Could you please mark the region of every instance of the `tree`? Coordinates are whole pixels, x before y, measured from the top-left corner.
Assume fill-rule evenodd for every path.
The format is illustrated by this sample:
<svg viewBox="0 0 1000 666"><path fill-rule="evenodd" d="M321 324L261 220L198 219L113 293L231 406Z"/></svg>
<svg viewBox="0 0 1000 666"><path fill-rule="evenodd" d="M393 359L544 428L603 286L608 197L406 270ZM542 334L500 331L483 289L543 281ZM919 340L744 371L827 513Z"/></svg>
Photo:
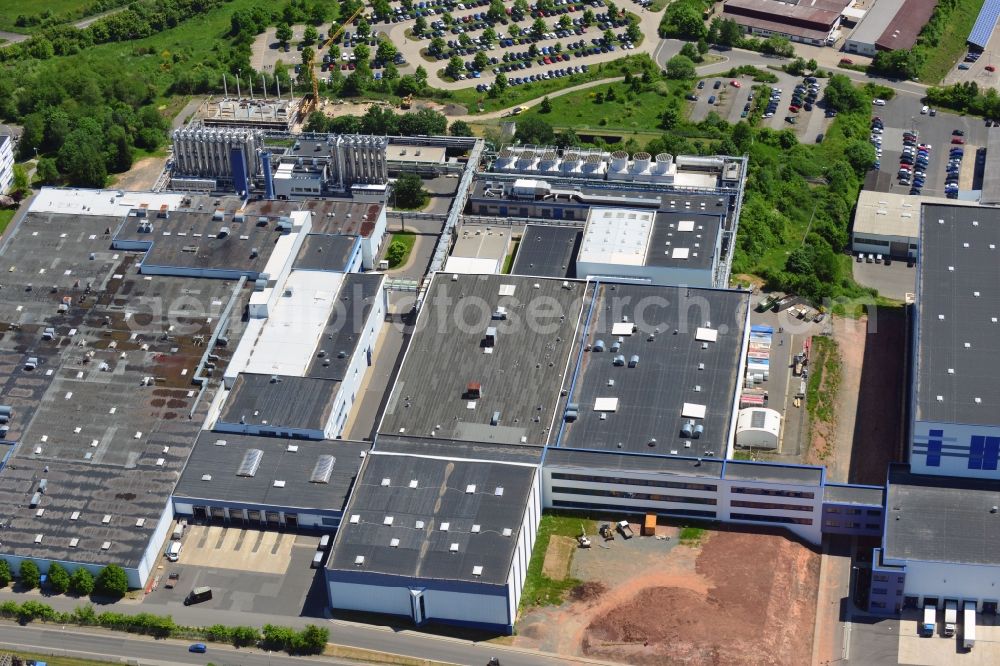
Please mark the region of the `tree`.
<svg viewBox="0 0 1000 666"><path fill-rule="evenodd" d="M53 591L58 594L63 594L69 589L70 577L66 569L58 563L54 562L49 566L48 575L48 581Z"/></svg>
<svg viewBox="0 0 1000 666"><path fill-rule="evenodd" d="M435 37L431 39L429 46L429 51L433 54L443 54L445 47L445 41L440 37Z"/></svg>
<svg viewBox="0 0 1000 666"><path fill-rule="evenodd" d="M606 5L608 16L613 19L619 17L620 11L616 4L610 0L609 0Z"/></svg>
<svg viewBox="0 0 1000 666"><path fill-rule="evenodd" d="M768 54L790 57L794 55L794 50L789 39L775 35L772 35L763 41L761 49L763 53Z"/></svg>
<svg viewBox="0 0 1000 666"><path fill-rule="evenodd" d="M328 14L326 3L321 0L315 3L310 10L310 20L314 25L319 26L327 20Z"/></svg>
<svg viewBox="0 0 1000 666"><path fill-rule="evenodd" d="M688 58L693 62L701 62L702 57L694 43L689 42L685 42L678 54Z"/></svg>
<svg viewBox="0 0 1000 666"><path fill-rule="evenodd" d="M471 127L467 122L460 120L453 121L449 127L449 135L457 137L469 137L473 136Z"/></svg>
<svg viewBox="0 0 1000 666"><path fill-rule="evenodd" d="M540 18L534 20L531 27L531 34L533 38L537 40L542 38L548 30L548 28L544 20Z"/></svg>
<svg viewBox="0 0 1000 666"><path fill-rule="evenodd" d="M293 37L292 28L286 23L279 23L276 29L276 38L281 46L283 47L287 46Z"/></svg>
<svg viewBox="0 0 1000 666"><path fill-rule="evenodd" d="M473 63L477 71L482 71L488 69L490 63L488 57L484 51L478 51L474 56Z"/></svg>
<svg viewBox="0 0 1000 666"><path fill-rule="evenodd" d="M95 582L95 589L98 594L105 596L116 598L124 597L128 590L128 580L127 575L123 568L115 564L111 564L103 568L100 572Z"/></svg>
<svg viewBox="0 0 1000 666"><path fill-rule="evenodd" d="M312 48L307 46L302 49L301 54L301 61L304 66L313 62L315 56L315 52Z"/></svg>
<svg viewBox="0 0 1000 666"><path fill-rule="evenodd" d="M242 647L254 645L260 640L260 632L256 627L242 626L231 627L230 634L230 640L235 647Z"/></svg>
<svg viewBox="0 0 1000 666"><path fill-rule="evenodd" d="M642 38L642 32L638 24L634 21L629 23L625 31L628 41L634 44L639 42Z"/></svg>
<svg viewBox="0 0 1000 666"><path fill-rule="evenodd" d="M547 145L551 145L554 139L554 131L549 123L535 116L529 116L522 119L517 122L516 140L524 144Z"/></svg>
<svg viewBox="0 0 1000 666"><path fill-rule="evenodd" d="M413 30L416 35L423 35L427 30L427 22L425 18L421 15L416 18L414 24Z"/></svg>
<svg viewBox="0 0 1000 666"><path fill-rule="evenodd" d="M680 122L681 116L680 112L674 106L667 106L661 117L660 127L666 130L671 130Z"/></svg>
<svg viewBox="0 0 1000 666"><path fill-rule="evenodd" d="M515 22L520 22L524 20L525 16L527 16L529 12L528 4L526 0L514 0L511 10L511 19Z"/></svg>
<svg viewBox="0 0 1000 666"><path fill-rule="evenodd" d="M38 587L40 583L40 578L41 574L38 565L31 560L25 560L21 562L19 572L19 579L22 586L26 589L34 589Z"/></svg>
<svg viewBox="0 0 1000 666"><path fill-rule="evenodd" d="M691 59L682 55L677 55L667 61L666 68L667 77L676 80L684 80L694 78L696 72L694 64Z"/></svg>
<svg viewBox="0 0 1000 666"><path fill-rule="evenodd" d="M471 39L467 33L461 33L458 40L459 44L464 47L469 47L472 43Z"/></svg>
<svg viewBox="0 0 1000 666"><path fill-rule="evenodd" d="M288 649L292 647L295 639L295 631L287 627L266 624L262 629L262 636L261 647L268 650L277 650Z"/></svg>
<svg viewBox="0 0 1000 666"><path fill-rule="evenodd" d="M19 201L30 194L30 185L26 169L23 164L15 164L13 168L13 177L11 189L11 194L15 200Z"/></svg>
<svg viewBox="0 0 1000 666"><path fill-rule="evenodd" d="M481 42L488 46L492 46L497 40L498 36L495 30L491 27L487 27L481 35Z"/></svg>
<svg viewBox="0 0 1000 666"><path fill-rule="evenodd" d="M447 118L441 113L428 109L421 109L415 112L410 112L397 117L398 132L404 136L425 135L445 135L447 128Z"/></svg>
<svg viewBox="0 0 1000 666"><path fill-rule="evenodd" d="M488 19L495 23L506 17L506 11L503 0L491 0L487 14Z"/></svg>
<svg viewBox="0 0 1000 666"><path fill-rule="evenodd" d="M806 66L807 70L811 72L815 72L819 67L817 61L813 58L811 58L807 61Z"/></svg>
<svg viewBox="0 0 1000 666"><path fill-rule="evenodd" d="M853 140L844 149L844 156L851 166L859 175L871 168L875 161L877 156L874 148L868 141L860 140Z"/></svg>
<svg viewBox="0 0 1000 666"><path fill-rule="evenodd" d="M394 195L394 202L396 207L413 209L423 207L427 200L428 194L424 188L422 179L416 173L410 172L404 172L397 179L393 189Z"/></svg>
<svg viewBox="0 0 1000 666"><path fill-rule="evenodd" d="M102 133L96 122L89 118L80 120L78 128L69 134L58 153L57 160L58 170L65 175L69 185L98 188L104 186L107 176L106 166L101 144Z"/></svg>
<svg viewBox="0 0 1000 666"><path fill-rule="evenodd" d="M328 629L309 624L300 632L296 635L294 645L294 652L302 654L321 654L325 648L328 641L329 633Z"/></svg>
<svg viewBox="0 0 1000 666"><path fill-rule="evenodd" d="M414 78L422 90L427 84L427 77L428 77L426 69L422 65L418 65L415 71Z"/></svg>
<svg viewBox="0 0 1000 666"><path fill-rule="evenodd" d="M365 20L361 19L357 26L357 35L362 39L366 39L370 36L371 28L369 23Z"/></svg>
<svg viewBox="0 0 1000 666"><path fill-rule="evenodd" d="M445 70L446 75L453 79L458 79L459 76L464 73L464 61L458 56L452 56Z"/></svg>
<svg viewBox="0 0 1000 666"><path fill-rule="evenodd" d="M371 58L371 48L366 44L360 44L354 48L354 54L356 58L356 65L359 69L363 65L368 69Z"/></svg>
<svg viewBox="0 0 1000 666"><path fill-rule="evenodd" d="M5 559L0 559L0 588L6 588L11 582L13 578L11 572L9 564Z"/></svg>
<svg viewBox="0 0 1000 666"><path fill-rule="evenodd" d="M846 75L836 74L829 79L824 94L824 98L828 107L834 110L844 112L859 111L868 107L869 101L862 91L854 86L851 80Z"/></svg>
<svg viewBox="0 0 1000 666"><path fill-rule="evenodd" d="M315 43L318 39L318 31L314 26L310 25L305 28L303 35L303 40L302 40L304 44L311 44Z"/></svg>
<svg viewBox="0 0 1000 666"><path fill-rule="evenodd" d="M736 46L743 37L743 31L740 25L734 19L723 19L719 25L719 44L726 46Z"/></svg>
<svg viewBox="0 0 1000 666"><path fill-rule="evenodd" d="M551 113L552 109L551 102L547 96L543 98L540 104L539 109L541 113L547 113L545 114Z"/></svg>
<svg viewBox="0 0 1000 666"><path fill-rule="evenodd" d="M328 131L327 117L322 111L313 111L308 117L304 130L307 132L323 133Z"/></svg>
<svg viewBox="0 0 1000 666"><path fill-rule="evenodd" d="M571 19L568 14L563 14L560 18L557 25L561 29L566 30L570 30L573 24Z"/></svg>
<svg viewBox="0 0 1000 666"><path fill-rule="evenodd" d="M613 31L609 29L604 31L602 38L603 38L603 42L607 45L611 45L615 43L616 39L615 35Z"/></svg>
<svg viewBox="0 0 1000 666"><path fill-rule="evenodd" d="M581 18L582 22L585 27L589 27L593 25L596 21L596 17L592 9L587 8L583 13Z"/></svg>
<svg viewBox="0 0 1000 666"><path fill-rule="evenodd" d="M680 3L676 2L668 5L660 27L661 37L672 37L690 40L696 40L707 35L707 29L699 11L688 3Z"/></svg>
<svg viewBox="0 0 1000 666"><path fill-rule="evenodd" d="M95 586L93 577L89 570L81 566L73 572L70 577L70 591L79 596L87 596L91 594Z"/></svg>
<svg viewBox="0 0 1000 666"><path fill-rule="evenodd" d="M380 41L376 50L376 60L385 63L392 62L398 53L397 49L393 43L386 39Z"/></svg>
<svg viewBox="0 0 1000 666"><path fill-rule="evenodd" d="M509 84L505 73L501 72L496 77L493 84L490 88L489 93L490 97L495 98L499 97L507 88Z"/></svg>

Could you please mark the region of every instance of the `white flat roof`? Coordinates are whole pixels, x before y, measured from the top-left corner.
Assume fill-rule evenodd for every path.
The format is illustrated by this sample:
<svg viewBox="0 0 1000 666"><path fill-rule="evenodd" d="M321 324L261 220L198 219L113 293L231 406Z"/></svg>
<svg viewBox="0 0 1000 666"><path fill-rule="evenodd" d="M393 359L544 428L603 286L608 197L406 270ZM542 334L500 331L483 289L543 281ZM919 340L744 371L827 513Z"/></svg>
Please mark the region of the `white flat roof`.
<svg viewBox="0 0 1000 666"><path fill-rule="evenodd" d="M591 208L588 217L578 258L578 262L619 265L641 266L645 264L648 246L652 233L655 216L655 211L619 208Z"/></svg>
<svg viewBox="0 0 1000 666"><path fill-rule="evenodd" d="M324 271L298 271L292 270L282 287L278 287L280 293L256 339L252 352L243 371L260 374L274 374L300 377L305 375L329 318L337 302L337 296L344 280L344 274Z"/></svg>
<svg viewBox="0 0 1000 666"><path fill-rule="evenodd" d="M43 187L29 208L29 212L48 213L58 213L93 216L125 216L132 208L137 208L144 204L152 211L157 211L165 204L169 210L176 210L187 195L180 193L146 192L132 192L117 190L107 190Z"/></svg>
<svg viewBox="0 0 1000 666"><path fill-rule="evenodd" d="M449 273L468 274L494 274L499 272L499 260L492 258L464 257L448 256L443 272Z"/></svg>
<svg viewBox="0 0 1000 666"><path fill-rule="evenodd" d="M915 244L919 236L920 212L922 203L940 203L950 205L975 205L976 202L966 202L939 197L925 196L912 196L904 194L878 192L862 190L859 195L853 229L853 234L868 237L895 237L912 239Z"/></svg>
<svg viewBox="0 0 1000 666"><path fill-rule="evenodd" d="M394 144L390 143L386 149L386 157L387 161L422 163L445 163L446 149L442 146L418 146Z"/></svg>

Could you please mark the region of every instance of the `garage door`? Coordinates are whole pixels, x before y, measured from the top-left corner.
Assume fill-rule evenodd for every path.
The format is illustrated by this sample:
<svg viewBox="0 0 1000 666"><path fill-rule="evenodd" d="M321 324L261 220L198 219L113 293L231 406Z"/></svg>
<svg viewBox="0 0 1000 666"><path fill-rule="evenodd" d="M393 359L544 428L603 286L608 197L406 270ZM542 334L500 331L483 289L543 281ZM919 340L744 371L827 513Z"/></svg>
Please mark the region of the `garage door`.
<svg viewBox="0 0 1000 666"><path fill-rule="evenodd" d="M890 242L890 249L889 253L891 257L898 258L907 258L909 249L908 243L900 242Z"/></svg>

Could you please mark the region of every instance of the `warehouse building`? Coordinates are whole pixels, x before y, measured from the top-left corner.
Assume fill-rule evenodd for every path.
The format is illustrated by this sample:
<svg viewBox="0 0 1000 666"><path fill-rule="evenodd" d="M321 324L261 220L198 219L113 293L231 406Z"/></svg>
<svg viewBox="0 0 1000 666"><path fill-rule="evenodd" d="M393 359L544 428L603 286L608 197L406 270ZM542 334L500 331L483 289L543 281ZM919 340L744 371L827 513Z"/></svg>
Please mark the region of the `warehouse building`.
<svg viewBox="0 0 1000 666"><path fill-rule="evenodd" d="M976 204L932 196L911 196L906 194L860 190L852 230L852 253L879 255L896 259L916 259L919 251L921 210L923 203L962 206Z"/></svg>
<svg viewBox="0 0 1000 666"><path fill-rule="evenodd" d="M370 443L344 441L307 441L203 431L199 436L171 498L175 516L203 522L211 522L258 529L334 529L339 526L342 513Z"/></svg>
<svg viewBox="0 0 1000 666"><path fill-rule="evenodd" d="M454 243L444 267L446 273L482 274L500 273L505 259L512 249L513 237L513 228L509 226L467 223L456 227Z"/></svg>
<svg viewBox="0 0 1000 666"><path fill-rule="evenodd" d="M877 0L845 41L843 50L849 53L855 53L872 57L879 51L908 50L914 45L920 32L931 17L937 5L937 0Z"/></svg>
<svg viewBox="0 0 1000 666"><path fill-rule="evenodd" d="M982 205L995 206L1000 205L1000 128L990 128L987 132L987 143L985 159L983 167L980 202Z"/></svg>
<svg viewBox="0 0 1000 666"><path fill-rule="evenodd" d="M981 52L985 50L994 31L1000 14L1000 1L996 0L985 0L981 8L967 41L970 48Z"/></svg>
<svg viewBox="0 0 1000 666"><path fill-rule="evenodd" d="M537 224L528 224L524 228L511 270L511 274L555 278L572 278L576 276L575 265L583 231L574 227L566 227Z"/></svg>
<svg viewBox="0 0 1000 666"><path fill-rule="evenodd" d="M346 520L338 530L325 573L331 607L409 617L418 626L428 622L440 622L511 634L541 515L541 493L538 473L539 449L515 446L481 446L430 442L426 451L420 441L380 444L365 457L359 480L344 513Z"/></svg>
<svg viewBox="0 0 1000 666"><path fill-rule="evenodd" d="M303 201L301 210L310 212L312 216L310 229L312 233L356 236L360 238L361 256L361 265L364 270L373 270L387 232L387 209L382 202L364 201L357 197L349 199L337 198L313 199Z"/></svg>
<svg viewBox="0 0 1000 666"><path fill-rule="evenodd" d="M784 2L780 0L726 0L723 10L723 18L734 20L750 35L766 38L772 36L784 37L792 41L820 46L833 45L839 38L841 17L845 9L851 4L851 0L815 0L808 2Z"/></svg>

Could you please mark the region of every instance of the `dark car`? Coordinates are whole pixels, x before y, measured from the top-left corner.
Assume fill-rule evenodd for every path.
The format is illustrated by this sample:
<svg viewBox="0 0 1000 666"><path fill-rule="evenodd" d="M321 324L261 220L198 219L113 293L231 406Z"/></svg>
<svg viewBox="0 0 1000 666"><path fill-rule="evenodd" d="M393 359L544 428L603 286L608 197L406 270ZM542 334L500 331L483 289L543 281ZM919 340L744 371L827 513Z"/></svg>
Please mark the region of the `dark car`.
<svg viewBox="0 0 1000 666"><path fill-rule="evenodd" d="M203 643L196 643L189 646L189 652L196 653L207 653L207 646Z"/></svg>
<svg viewBox="0 0 1000 666"><path fill-rule="evenodd" d="M698 90L699 89L703 89L705 86L705 82L703 81L699 81L697 85Z"/></svg>
<svg viewBox="0 0 1000 666"><path fill-rule="evenodd" d="M714 82L713 88L715 89L719 89L721 86L722 82L718 80Z"/></svg>
<svg viewBox="0 0 1000 666"><path fill-rule="evenodd" d="M686 99L690 101L697 101L699 98L699 96L695 94L688 94L687 96L686 94Z"/></svg>

